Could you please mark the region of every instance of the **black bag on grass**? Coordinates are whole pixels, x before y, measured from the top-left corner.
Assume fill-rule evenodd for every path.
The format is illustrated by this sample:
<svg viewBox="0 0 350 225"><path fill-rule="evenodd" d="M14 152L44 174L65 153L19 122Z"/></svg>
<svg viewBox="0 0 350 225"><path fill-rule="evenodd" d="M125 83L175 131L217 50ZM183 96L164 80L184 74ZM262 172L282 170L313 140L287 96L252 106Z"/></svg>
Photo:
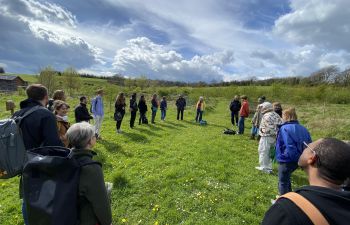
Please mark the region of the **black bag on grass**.
<svg viewBox="0 0 350 225"><path fill-rule="evenodd" d="M82 166L93 164L99 164L91 159L82 161L72 155L70 149L59 147L42 147L34 149L28 151L28 161L24 168L22 178L23 185L24 201L27 212L29 224L42 225L74 225L79 224L78 211L78 199L80 172Z"/></svg>
<svg viewBox="0 0 350 225"><path fill-rule="evenodd" d="M227 128L225 130L224 128L223 134L231 135L235 135L236 133L234 130Z"/></svg>

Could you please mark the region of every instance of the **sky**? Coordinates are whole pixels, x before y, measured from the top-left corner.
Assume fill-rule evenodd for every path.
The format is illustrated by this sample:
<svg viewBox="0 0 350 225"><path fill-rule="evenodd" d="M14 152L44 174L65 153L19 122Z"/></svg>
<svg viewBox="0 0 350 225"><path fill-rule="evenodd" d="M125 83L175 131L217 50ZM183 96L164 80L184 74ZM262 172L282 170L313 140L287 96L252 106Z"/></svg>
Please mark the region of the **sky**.
<svg viewBox="0 0 350 225"><path fill-rule="evenodd" d="M294 76L306 76L317 70L330 65L335 65L342 69L348 68L350 64L350 1L345 0L210 0L91 0L0 0L0 65L6 72L35 74L48 65L61 71L68 67L75 67L79 72L107 76L117 74L127 77L145 76L151 79L191 82L210 82Z"/></svg>

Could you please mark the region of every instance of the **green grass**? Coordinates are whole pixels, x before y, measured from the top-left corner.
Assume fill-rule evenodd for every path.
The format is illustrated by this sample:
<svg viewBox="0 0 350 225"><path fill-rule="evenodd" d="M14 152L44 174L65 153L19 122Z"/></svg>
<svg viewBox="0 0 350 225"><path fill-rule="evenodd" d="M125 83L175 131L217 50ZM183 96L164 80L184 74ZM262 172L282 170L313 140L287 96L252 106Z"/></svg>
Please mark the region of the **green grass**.
<svg viewBox="0 0 350 225"><path fill-rule="evenodd" d="M160 121L160 111L158 113L155 125L137 125L135 129L128 128L130 115L126 114L122 126L123 134L116 135L115 130L115 123L112 119L112 112L108 112L103 123L102 140L98 142L94 149L98 154L97 159L102 162L106 181L113 182L112 201L113 224L259 224L270 205L270 201L277 193L277 175L275 171L272 175L263 174L253 168L258 164L257 142L249 139L250 120L246 121L246 134L242 136L223 135L222 130L226 127L230 127L230 117L227 107L229 101L221 98L215 98L208 102L210 110L204 114L204 119L208 121L208 126L200 126L194 122L194 108L190 107L185 111L185 121L176 121L174 102L169 102L170 108L165 122ZM346 105L314 105L310 104L297 106L297 111L302 122L310 129L313 139L325 136L332 136L344 139L349 139L349 133L348 129L350 122L348 117L350 110ZM6 225L23 224L20 209L20 201L18 197L18 178L0 181L0 224ZM293 187L297 187L307 184L306 178L302 171L296 171L293 176ZM0 115L3 119L8 113L3 111L5 98L1 98L0 107ZM16 105L23 96L15 97ZM71 105L77 103L70 99Z"/></svg>

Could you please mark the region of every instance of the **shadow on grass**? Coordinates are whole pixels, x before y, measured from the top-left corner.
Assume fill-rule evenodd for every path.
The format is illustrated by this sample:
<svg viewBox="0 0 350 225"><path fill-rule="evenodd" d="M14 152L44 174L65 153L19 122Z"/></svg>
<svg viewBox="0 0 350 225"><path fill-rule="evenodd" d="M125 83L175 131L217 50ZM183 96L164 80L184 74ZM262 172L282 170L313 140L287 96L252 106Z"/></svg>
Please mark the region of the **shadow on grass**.
<svg viewBox="0 0 350 225"><path fill-rule="evenodd" d="M119 144L105 140L99 140L98 143L99 143L105 147L107 151L115 153L119 153L125 155L127 157L132 157L133 155L132 153L126 152L121 148L123 147L119 145Z"/></svg>
<svg viewBox="0 0 350 225"><path fill-rule="evenodd" d="M175 126L170 124L169 124L166 122L162 123L160 123L160 126L170 129L174 129L178 130L180 129Z"/></svg>
<svg viewBox="0 0 350 225"><path fill-rule="evenodd" d="M157 125L160 125L157 123L154 124L148 124L151 130L164 130L164 129Z"/></svg>
<svg viewBox="0 0 350 225"><path fill-rule="evenodd" d="M131 141L136 142L145 142L149 143L149 141L147 137L143 135L135 133L128 133L124 132L123 135L124 136L130 139Z"/></svg>
<svg viewBox="0 0 350 225"><path fill-rule="evenodd" d="M160 135L155 133L156 132L154 132L150 130L148 130L144 128L139 127L135 127L134 129L139 131L144 134L152 136L156 136L160 137ZM143 125L146 126L150 126L148 125Z"/></svg>
<svg viewBox="0 0 350 225"><path fill-rule="evenodd" d="M167 123L176 127L188 127L180 123L186 122L188 121L182 120L183 121L180 120L178 121L175 123L176 122L172 122L168 121Z"/></svg>
<svg viewBox="0 0 350 225"><path fill-rule="evenodd" d="M131 187L130 183L125 175L121 173L118 173L113 176L113 187L117 189L124 189L128 187Z"/></svg>

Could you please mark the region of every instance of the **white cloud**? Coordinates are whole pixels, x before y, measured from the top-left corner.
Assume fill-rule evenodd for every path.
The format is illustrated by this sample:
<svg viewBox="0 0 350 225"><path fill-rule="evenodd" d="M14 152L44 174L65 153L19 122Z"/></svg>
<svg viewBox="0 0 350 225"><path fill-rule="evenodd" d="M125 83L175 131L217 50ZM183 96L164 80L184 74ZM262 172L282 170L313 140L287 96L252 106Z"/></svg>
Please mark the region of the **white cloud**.
<svg viewBox="0 0 350 225"><path fill-rule="evenodd" d="M311 1L295 0L291 2L292 12L279 18L275 23L274 33L285 38L290 41L299 45L306 45L311 44L329 50L343 50L350 51L350 41L349 43L350 29L349 17L350 13L350 1L346 0L315 0Z"/></svg>
<svg viewBox="0 0 350 225"><path fill-rule="evenodd" d="M102 50L90 44L74 34L77 22L72 13L55 4L38 2L33 0L23 1L17 1L3 0L0 10L0 22L2 29L11 32L0 32L0 38L2 41L0 48L5 50L0 52L0 60L12 60L13 65L18 61L26 64L21 66L20 71L26 70L27 71L36 72L41 67L51 65L57 69L61 69L71 65L78 68L99 63L104 63L100 56L102 54Z"/></svg>
<svg viewBox="0 0 350 225"><path fill-rule="evenodd" d="M234 60L232 51L226 51L209 55L199 56L195 56L190 60L185 60L181 54L172 50L167 50L165 46L156 44L147 38L145 37L139 37L134 39L128 40L126 49L125 47L117 51L113 65L117 72L126 75L134 76L147 75L151 78L156 79L171 80L196 81L200 80L204 81L221 80L228 78L229 74L223 70L223 66L230 64Z"/></svg>

